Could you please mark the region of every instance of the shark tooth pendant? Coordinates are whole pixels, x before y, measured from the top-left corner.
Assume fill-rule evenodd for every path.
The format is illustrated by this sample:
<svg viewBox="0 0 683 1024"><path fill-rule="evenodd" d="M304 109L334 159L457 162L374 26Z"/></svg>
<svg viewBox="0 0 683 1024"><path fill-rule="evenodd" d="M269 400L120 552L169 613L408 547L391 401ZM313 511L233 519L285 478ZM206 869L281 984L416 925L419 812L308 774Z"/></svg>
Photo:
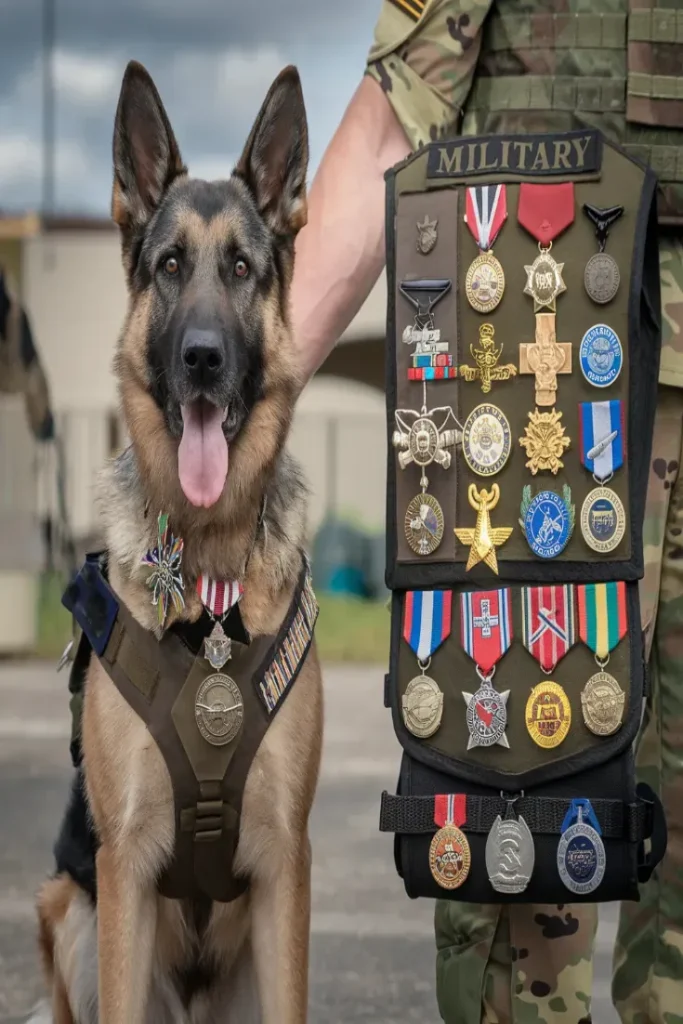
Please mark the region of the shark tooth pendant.
<svg viewBox="0 0 683 1024"><path fill-rule="evenodd" d="M204 648L205 658L216 671L220 670L230 659L232 655L232 641L225 633L220 622L216 621L211 634L204 641Z"/></svg>

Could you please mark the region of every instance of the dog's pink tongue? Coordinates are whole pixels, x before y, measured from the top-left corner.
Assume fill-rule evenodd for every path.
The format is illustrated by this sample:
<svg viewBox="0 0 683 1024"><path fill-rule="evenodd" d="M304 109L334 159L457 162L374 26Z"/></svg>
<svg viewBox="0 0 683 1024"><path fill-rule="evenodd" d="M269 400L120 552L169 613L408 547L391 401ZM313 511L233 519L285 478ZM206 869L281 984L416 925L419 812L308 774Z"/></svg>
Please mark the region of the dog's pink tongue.
<svg viewBox="0 0 683 1024"><path fill-rule="evenodd" d="M194 506L209 508L219 499L224 487L228 469L228 446L222 428L225 411L203 401L197 401L181 407L183 422L183 432L178 451L178 467L180 483L186 497Z"/></svg>

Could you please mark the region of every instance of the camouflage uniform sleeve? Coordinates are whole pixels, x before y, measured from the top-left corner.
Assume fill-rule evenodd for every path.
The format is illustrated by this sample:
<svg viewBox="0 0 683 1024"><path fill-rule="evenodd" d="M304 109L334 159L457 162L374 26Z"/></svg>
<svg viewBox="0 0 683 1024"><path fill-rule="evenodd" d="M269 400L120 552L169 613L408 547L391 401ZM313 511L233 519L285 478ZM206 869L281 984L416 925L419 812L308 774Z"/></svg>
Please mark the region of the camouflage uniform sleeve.
<svg viewBox="0 0 683 1024"><path fill-rule="evenodd" d="M408 0L384 0L368 59L366 72L380 84L414 148L437 139L457 133L462 109L469 93L480 50L482 26L494 0L424 0ZM404 9L423 8L418 20Z"/></svg>

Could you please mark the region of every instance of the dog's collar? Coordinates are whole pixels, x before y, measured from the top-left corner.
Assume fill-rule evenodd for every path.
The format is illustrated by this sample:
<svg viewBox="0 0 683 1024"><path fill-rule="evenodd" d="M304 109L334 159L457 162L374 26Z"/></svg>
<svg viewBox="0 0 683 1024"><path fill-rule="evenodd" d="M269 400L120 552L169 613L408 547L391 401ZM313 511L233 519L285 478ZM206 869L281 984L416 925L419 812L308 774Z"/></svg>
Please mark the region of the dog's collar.
<svg viewBox="0 0 683 1024"><path fill-rule="evenodd" d="M108 583L108 565L105 551L87 554L84 565L73 581L67 587L61 602L73 615L98 655L103 652L119 607L119 602ZM176 636L193 655L200 653L204 641L215 625L215 620L203 607L201 616L194 623L184 620L174 623L168 631ZM225 634L232 640L247 645L252 641L244 625L238 603L230 609L222 624Z"/></svg>

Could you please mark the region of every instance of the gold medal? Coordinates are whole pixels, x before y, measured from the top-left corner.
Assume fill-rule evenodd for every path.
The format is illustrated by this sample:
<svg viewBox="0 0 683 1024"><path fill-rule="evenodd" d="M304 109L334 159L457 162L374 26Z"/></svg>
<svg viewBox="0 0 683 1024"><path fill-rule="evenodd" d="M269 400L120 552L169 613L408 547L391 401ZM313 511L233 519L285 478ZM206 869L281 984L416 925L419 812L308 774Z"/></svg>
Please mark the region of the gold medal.
<svg viewBox="0 0 683 1024"><path fill-rule="evenodd" d="M438 731L442 718L444 697L437 683L423 672L409 682L402 699L402 708L403 720L406 727L414 736L425 739L432 736Z"/></svg>
<svg viewBox="0 0 683 1024"><path fill-rule="evenodd" d="M466 274L465 287L466 295L471 306L479 313L487 314L497 307L503 297L505 286L505 278L502 266L491 251L482 252L473 260Z"/></svg>
<svg viewBox="0 0 683 1024"><path fill-rule="evenodd" d="M571 707L563 687L553 681L544 681L533 688L527 702L525 719L528 731L532 739L538 746L548 749L558 747L567 736L571 723Z"/></svg>
<svg viewBox="0 0 683 1024"><path fill-rule="evenodd" d="M558 385L557 374L572 374L572 347L570 342L557 343L555 324L556 317L554 313L538 313L535 318L536 322L535 339L533 343L520 343L520 374L535 374L535 397L536 405L551 406L555 404Z"/></svg>
<svg viewBox="0 0 683 1024"><path fill-rule="evenodd" d="M597 487L589 493L584 501L581 512L581 529L584 538L589 547L600 553L608 553L614 550L621 542L624 536L626 527L626 516L623 504L617 494L611 488Z"/></svg>
<svg viewBox="0 0 683 1024"><path fill-rule="evenodd" d="M412 551L421 556L427 556L433 553L438 547L443 537L444 523L443 512L439 503L432 495L423 492L412 499L407 507L404 523L405 536L408 544Z"/></svg>
<svg viewBox="0 0 683 1024"><path fill-rule="evenodd" d="M607 672L601 671L594 674L587 682L581 695L581 701L584 721L588 729L595 734L601 736L613 735L621 726L625 701L625 694L614 677Z"/></svg>
<svg viewBox="0 0 683 1024"><path fill-rule="evenodd" d="M470 547L470 552L466 568L466 572L482 560L494 573L498 574L496 548L505 543L511 534L513 528L503 527L492 528L490 520L490 511L497 505L500 495L499 485L494 482L490 492L483 488L479 492L474 484L470 484L468 491L468 499L471 507L477 511L477 520L474 528L455 528L454 532L461 543Z"/></svg>
<svg viewBox="0 0 683 1024"><path fill-rule="evenodd" d="M520 439L520 445L525 449L528 459L526 466L534 476L540 471L550 471L555 475L564 465L561 456L571 443L571 439L565 435L564 427L561 423L562 413L555 410L548 412L539 412L537 408L533 413L529 413L529 422L525 428L525 436Z"/></svg>
<svg viewBox="0 0 683 1024"><path fill-rule="evenodd" d="M464 833L453 824L447 822L434 836L431 842L429 856L429 862L431 874L439 886L448 890L453 890L461 886L468 876L471 864L471 853L468 841Z"/></svg>
<svg viewBox="0 0 683 1024"><path fill-rule="evenodd" d="M517 369L513 364L497 365L503 350L503 344L497 349L494 340L495 329L490 323L484 323L479 328L479 349L470 344L470 352L476 365L472 367L465 364L460 366L459 372L466 382L471 382L477 380L481 381L481 391L487 393L491 391L492 382L507 380L517 375Z"/></svg>
<svg viewBox="0 0 683 1024"><path fill-rule="evenodd" d="M505 466L511 451L511 434L509 422L503 412L492 404L481 404L470 413L463 427L462 442L463 455L467 464L474 473L481 476L493 476Z"/></svg>
<svg viewBox="0 0 683 1024"><path fill-rule="evenodd" d="M561 274L565 263L558 263L550 254L550 246L544 249L541 245L539 255L532 264L524 267L527 277L524 293L534 298L534 313L546 308L554 313L556 309L556 297L567 289Z"/></svg>

